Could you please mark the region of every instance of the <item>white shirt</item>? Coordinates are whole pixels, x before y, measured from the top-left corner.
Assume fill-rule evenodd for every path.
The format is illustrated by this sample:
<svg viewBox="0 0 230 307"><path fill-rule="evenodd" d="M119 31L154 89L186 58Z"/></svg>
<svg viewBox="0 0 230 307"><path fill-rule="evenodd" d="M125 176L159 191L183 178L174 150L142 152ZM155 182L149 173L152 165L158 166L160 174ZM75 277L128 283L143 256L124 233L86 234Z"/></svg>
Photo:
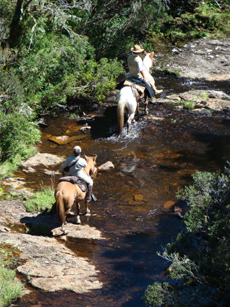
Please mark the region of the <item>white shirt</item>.
<svg viewBox="0 0 230 307"><path fill-rule="evenodd" d="M83 173L83 167L84 169L87 165L87 163L85 159L80 157L81 156L76 157L74 156L69 156L61 167L61 171L64 171L64 168L72 164L73 162L74 164L71 166L70 166L68 174L68 176L77 176ZM76 163L74 163L74 161L75 159Z"/></svg>
<svg viewBox="0 0 230 307"><path fill-rule="evenodd" d="M147 71L150 72L150 70L152 66L152 62L149 56L148 57L148 53L144 58L143 63L144 66Z"/></svg>

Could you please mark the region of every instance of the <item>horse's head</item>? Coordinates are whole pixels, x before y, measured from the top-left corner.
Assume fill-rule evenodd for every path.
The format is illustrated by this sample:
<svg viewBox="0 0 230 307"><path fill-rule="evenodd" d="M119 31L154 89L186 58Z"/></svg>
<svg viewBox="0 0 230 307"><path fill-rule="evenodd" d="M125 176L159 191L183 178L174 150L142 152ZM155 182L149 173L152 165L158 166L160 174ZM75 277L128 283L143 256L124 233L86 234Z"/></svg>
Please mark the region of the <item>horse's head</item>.
<svg viewBox="0 0 230 307"><path fill-rule="evenodd" d="M93 177L96 173L97 170L96 165L96 161L97 155L90 156L86 156L85 154L85 158L87 163L87 168L86 166L87 172L88 174Z"/></svg>

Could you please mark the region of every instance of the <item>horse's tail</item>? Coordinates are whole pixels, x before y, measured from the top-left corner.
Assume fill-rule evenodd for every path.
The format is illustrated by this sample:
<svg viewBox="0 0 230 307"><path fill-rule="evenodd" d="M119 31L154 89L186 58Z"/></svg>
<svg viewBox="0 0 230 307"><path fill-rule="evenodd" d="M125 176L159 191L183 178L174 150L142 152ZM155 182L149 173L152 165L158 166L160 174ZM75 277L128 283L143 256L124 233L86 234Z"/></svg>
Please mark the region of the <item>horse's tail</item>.
<svg viewBox="0 0 230 307"><path fill-rule="evenodd" d="M120 93L119 92L118 99L117 113L118 127L118 133L121 134L124 124L124 110L127 98L123 95Z"/></svg>
<svg viewBox="0 0 230 307"><path fill-rule="evenodd" d="M61 192L62 191L57 191L55 196L56 200L56 209L58 221L62 224L66 223L65 222L65 209L63 196Z"/></svg>

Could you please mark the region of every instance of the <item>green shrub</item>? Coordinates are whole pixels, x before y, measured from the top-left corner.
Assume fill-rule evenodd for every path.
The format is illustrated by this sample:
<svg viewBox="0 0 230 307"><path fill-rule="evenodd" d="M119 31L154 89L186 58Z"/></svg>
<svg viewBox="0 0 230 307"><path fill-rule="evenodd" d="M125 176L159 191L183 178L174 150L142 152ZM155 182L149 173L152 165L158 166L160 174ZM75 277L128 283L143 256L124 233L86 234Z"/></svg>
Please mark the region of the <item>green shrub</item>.
<svg viewBox="0 0 230 307"><path fill-rule="evenodd" d="M40 132L37 127L36 123L30 121L28 117L22 114L16 112L7 114L0 112L0 156L2 161L10 160L12 162L18 155L23 159L27 158L31 153L31 148L34 144L40 140Z"/></svg>
<svg viewBox="0 0 230 307"><path fill-rule="evenodd" d="M147 289L144 298L152 306L158 306L158 301L164 306L213 306L217 305L221 306L225 306L229 305L230 299L228 294L230 290L229 282L230 278L230 236L229 232L230 226L230 169L226 167L224 173L196 172L193 176L194 184L185 188L178 193L178 197L186 202L190 209L184 218L184 221L187 231L179 234L176 241L169 244L166 251L160 256L170 262L171 264L168 270L168 277L176 281L166 288L161 284L156 283ZM173 304L171 299L173 296Z"/></svg>
<svg viewBox="0 0 230 307"><path fill-rule="evenodd" d="M0 289L1 287L0 296L0 306L4 307L6 306L10 306L11 302L16 299L22 297L23 286L20 282L20 281L15 279L15 272L12 270L4 269L1 264L0 267Z"/></svg>
<svg viewBox="0 0 230 307"><path fill-rule="evenodd" d="M14 247L8 244L1 244L0 247L0 302L0 306L4 307L9 306L12 302L14 300L22 297L23 286L19 280L15 279L15 271L11 270L8 269L8 267L13 265L17 262L18 256L18 251L15 250Z"/></svg>
<svg viewBox="0 0 230 307"><path fill-rule="evenodd" d="M193 110L195 108L196 104L196 102L190 101L182 101L183 105L184 108L189 110Z"/></svg>
<svg viewBox="0 0 230 307"><path fill-rule="evenodd" d="M45 188L40 191L37 192L30 196L28 200L25 203L26 210L31 212L35 211L44 212L44 211L49 212L51 211L55 202L54 194L54 190L49 187L47 188Z"/></svg>

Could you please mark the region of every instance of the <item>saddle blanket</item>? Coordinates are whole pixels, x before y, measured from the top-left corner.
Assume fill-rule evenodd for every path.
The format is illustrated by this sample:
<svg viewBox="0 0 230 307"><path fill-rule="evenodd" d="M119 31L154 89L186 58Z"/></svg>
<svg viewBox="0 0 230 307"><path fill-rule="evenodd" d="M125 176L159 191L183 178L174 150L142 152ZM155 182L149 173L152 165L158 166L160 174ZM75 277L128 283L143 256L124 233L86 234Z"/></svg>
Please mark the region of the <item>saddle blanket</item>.
<svg viewBox="0 0 230 307"><path fill-rule="evenodd" d="M134 83L139 86L144 87L145 87L146 91L148 97L151 98L154 94L154 92L151 87L148 83L143 81L142 79L133 77L129 77L127 78L126 78L119 83L116 87L116 89L120 89L119 90L123 87L124 87L124 83L127 81Z"/></svg>
<svg viewBox="0 0 230 307"><path fill-rule="evenodd" d="M73 176L65 176L67 177L63 177L59 178L59 182L60 182L64 181L69 182L73 184L77 184L80 188L83 191L81 192L86 192L87 190L87 184L78 178L79 177Z"/></svg>
<svg viewBox="0 0 230 307"><path fill-rule="evenodd" d="M122 84L125 86L132 86L137 89L140 94L143 95L145 90L145 87L143 86L138 85L128 80L124 80L126 81Z"/></svg>

